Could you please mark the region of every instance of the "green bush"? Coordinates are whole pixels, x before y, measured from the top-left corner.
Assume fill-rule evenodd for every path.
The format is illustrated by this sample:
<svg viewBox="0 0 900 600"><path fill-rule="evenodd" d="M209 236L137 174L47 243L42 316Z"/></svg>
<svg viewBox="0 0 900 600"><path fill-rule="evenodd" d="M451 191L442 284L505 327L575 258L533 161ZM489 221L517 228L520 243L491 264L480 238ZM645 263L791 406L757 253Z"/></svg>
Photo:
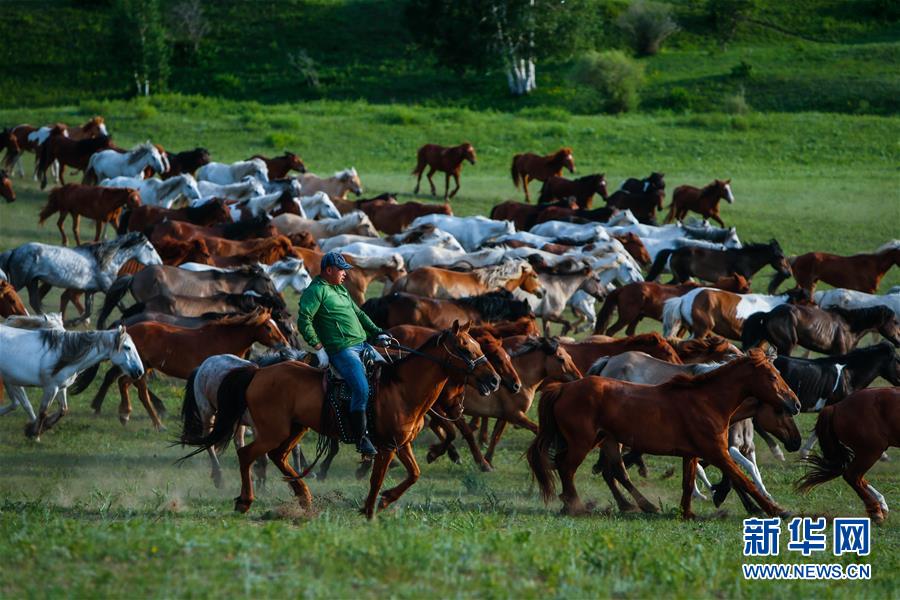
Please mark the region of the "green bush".
<svg viewBox="0 0 900 600"><path fill-rule="evenodd" d="M591 52L580 57L574 65L570 76L573 83L581 88L583 109L589 112L601 111L611 113L622 113L636 109L639 102L639 91L644 79L643 65L638 63L620 51L608 51L601 53Z"/></svg>
<svg viewBox="0 0 900 600"><path fill-rule="evenodd" d="M664 41L680 29L672 17L672 6L656 2L641 0L635 0L616 20L617 25L627 34L629 43L638 56L650 56L658 53Z"/></svg>
<svg viewBox="0 0 900 600"><path fill-rule="evenodd" d="M158 114L156 107L150 103L141 99L134 102L134 115L137 120L148 120L156 117Z"/></svg>

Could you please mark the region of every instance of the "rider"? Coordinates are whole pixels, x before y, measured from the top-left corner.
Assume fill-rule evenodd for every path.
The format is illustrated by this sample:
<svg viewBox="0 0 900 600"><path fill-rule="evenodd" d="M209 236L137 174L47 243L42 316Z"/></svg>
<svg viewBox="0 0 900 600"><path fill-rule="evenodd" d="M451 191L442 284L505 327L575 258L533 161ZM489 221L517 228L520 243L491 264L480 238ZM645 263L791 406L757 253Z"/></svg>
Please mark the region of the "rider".
<svg viewBox="0 0 900 600"><path fill-rule="evenodd" d="M324 255L321 261L320 273L303 292L299 302L298 328L306 342L316 350L320 368L324 369L330 364L344 378L351 390L350 421L358 451L365 456L376 455L376 450L366 434L366 406L369 390L365 369L361 355L367 351L376 352L366 343L367 333L381 345L386 344L389 339L354 302L343 284L348 271L352 267L339 252L331 252Z"/></svg>

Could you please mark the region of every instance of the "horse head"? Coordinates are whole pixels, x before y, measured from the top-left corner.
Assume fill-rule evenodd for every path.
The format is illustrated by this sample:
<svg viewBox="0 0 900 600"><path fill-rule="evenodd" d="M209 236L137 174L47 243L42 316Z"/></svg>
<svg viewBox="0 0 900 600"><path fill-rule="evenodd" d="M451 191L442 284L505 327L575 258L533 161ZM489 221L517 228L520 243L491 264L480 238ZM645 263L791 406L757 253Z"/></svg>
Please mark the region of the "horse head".
<svg viewBox="0 0 900 600"><path fill-rule="evenodd" d="M657 190L665 190L664 173L658 172L653 172L647 179L648 186L653 188Z"/></svg>
<svg viewBox="0 0 900 600"><path fill-rule="evenodd" d="M593 186L593 191L599 194L605 201L609 197L605 175L604 172L596 175L592 176L594 185Z"/></svg>
<svg viewBox="0 0 900 600"><path fill-rule="evenodd" d="M800 411L801 405L796 395L785 382L772 362L772 358L763 351L757 348L753 348L747 352L747 362L755 374L748 378L752 391L751 395L764 403L768 404L777 409L782 409L791 415L797 415Z"/></svg>
<svg viewBox="0 0 900 600"><path fill-rule="evenodd" d="M438 334L437 344L446 356L444 364L451 368L455 373L462 371L465 376L473 378L480 394L486 396L498 389L500 384L500 377L487 360L479 344L468 333L470 326L468 322L461 326L456 319L450 328L444 330Z"/></svg>
<svg viewBox="0 0 900 600"><path fill-rule="evenodd" d="M300 157L293 152L285 151L283 157L288 163L288 170L293 170L298 172L302 174L307 172L305 165Z"/></svg>
<svg viewBox="0 0 900 600"><path fill-rule="evenodd" d="M112 336L111 343L108 356L110 361L117 366L132 379L139 379L144 373L144 368L138 351L132 339L127 332L124 325L120 325L117 330L109 332Z"/></svg>
<svg viewBox="0 0 900 600"><path fill-rule="evenodd" d="M770 266L785 277L793 276L792 268L776 239L771 239L768 245L771 251L771 257Z"/></svg>
<svg viewBox="0 0 900 600"><path fill-rule="evenodd" d="M718 198L723 198L730 204L734 204L734 197L730 185L731 179L723 180L716 179L715 182L718 192Z"/></svg>
<svg viewBox="0 0 900 600"><path fill-rule="evenodd" d="M582 374L574 362L571 356L559 342L557 338L545 338L540 338L542 342L542 349L546 355L550 360L547 366L547 379L551 381L564 382L574 381L582 378Z"/></svg>
<svg viewBox="0 0 900 600"><path fill-rule="evenodd" d="M563 165L567 168L570 173L574 174L576 170L573 152L571 148L567 147L562 148L563 156Z"/></svg>
<svg viewBox="0 0 900 600"><path fill-rule="evenodd" d="M521 381L517 372L512 364L510 355L503 347L501 341L491 334L487 332L483 332L477 336L476 340L479 344L488 360L495 369L500 377L503 386L513 393L517 393L521 388Z"/></svg>
<svg viewBox="0 0 900 600"><path fill-rule="evenodd" d="M357 196L361 195L363 191L363 187L355 166L351 168L337 173L336 176L339 180L346 188Z"/></svg>
<svg viewBox="0 0 900 600"><path fill-rule="evenodd" d="M473 166L478 158L475 154L475 146L474 146L468 142L464 142L460 145L460 149L462 149L462 155L463 159L469 161Z"/></svg>
<svg viewBox="0 0 900 600"><path fill-rule="evenodd" d="M544 291L537 273L535 269L526 261L521 261L520 266L520 281L518 287L528 293L532 294L538 298L543 298L545 292Z"/></svg>
<svg viewBox="0 0 900 600"><path fill-rule="evenodd" d="M802 442L802 437L793 416L785 410L775 408L768 404L758 403L754 419L755 426L773 435L783 443L789 452L794 452L800 449Z"/></svg>

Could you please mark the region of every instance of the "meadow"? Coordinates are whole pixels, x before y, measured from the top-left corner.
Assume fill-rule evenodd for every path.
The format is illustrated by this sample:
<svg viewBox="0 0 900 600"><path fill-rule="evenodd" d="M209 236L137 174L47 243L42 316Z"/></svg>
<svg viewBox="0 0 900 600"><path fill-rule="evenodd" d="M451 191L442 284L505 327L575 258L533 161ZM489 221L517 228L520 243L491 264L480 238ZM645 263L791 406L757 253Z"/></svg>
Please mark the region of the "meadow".
<svg viewBox="0 0 900 600"><path fill-rule="evenodd" d="M91 415L87 394L71 399L71 414L36 444L23 438L21 410L0 420L0 595L203 597L229 595L527 597L641 596L714 597L812 595L866 597L895 596L900 555L900 529L894 516L873 532L873 554L862 561L822 554L807 559L784 550L776 562L868 562L874 566L871 582L745 582L740 574L743 509L733 496L720 511L701 501L694 506L701 518L689 523L679 519L680 460L651 457L649 478L635 483L663 509L655 516L619 515L603 482L583 466L577 479L583 496L597 502L595 514L580 519L558 516L558 502L545 507L536 495L522 455L531 437L525 431L509 431L497 453L494 473L480 473L462 448L462 464L425 464L426 434L415 447L423 476L395 507L369 524L358 514L368 483L354 478L356 456L344 448L328 480L311 482L316 510L302 514L274 470L250 513L240 517L231 511L239 483L232 449L224 454L225 488L213 488L204 456L177 467L172 463L186 451L174 445L182 383L158 377L150 384L169 406L168 432L154 432L139 406L125 429L115 419L113 398L99 417ZM612 188L625 178L664 170L669 187L731 177L737 203L722 207L726 223L736 226L742 241L778 239L788 255L817 249L846 254L874 249L900 233L897 163L900 118L812 113L578 116L546 106L516 113L326 101L272 105L173 95L140 102L86 101L76 106L0 110L0 123L63 121L74 124L103 113L116 142L124 147L150 138L175 151L205 145L216 160L237 160L256 152L298 151L312 172L324 173L355 165L370 196L388 190L410 199L415 149L426 141L453 143L467 139L478 149L478 165L465 165L455 214L486 214L497 201L519 197L507 173L514 152L573 146L578 173L605 172ZM779 464L764 447L759 449L760 466L769 490L782 505L800 515L863 515L862 504L847 485L836 481L801 497L792 486L804 469L794 455ZM0 206L0 250L34 240L59 243L54 224L37 227L37 213L46 196L32 181L16 178L17 203ZM900 456L874 466L870 479L892 504L900 497ZM882 281L882 291L900 282L896 268ZM815 415L798 417L802 432L812 427ZM755 279L754 288L764 289L770 270ZM401 474L391 471L385 486L398 482ZM309 455L315 446L312 437L303 444Z"/></svg>

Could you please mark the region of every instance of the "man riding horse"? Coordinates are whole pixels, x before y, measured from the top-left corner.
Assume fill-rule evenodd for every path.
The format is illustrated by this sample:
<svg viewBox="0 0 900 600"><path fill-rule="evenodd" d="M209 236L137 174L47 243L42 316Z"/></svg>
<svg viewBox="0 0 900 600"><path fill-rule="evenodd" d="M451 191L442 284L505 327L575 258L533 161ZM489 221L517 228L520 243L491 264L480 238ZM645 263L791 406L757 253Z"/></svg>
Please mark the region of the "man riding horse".
<svg viewBox="0 0 900 600"><path fill-rule="evenodd" d="M368 332L379 344L385 345L390 338L353 302L343 284L348 271L352 267L339 252L331 252L324 255L321 261L321 272L303 292L299 302L298 329L307 343L315 349L321 368L327 368L329 364L343 377L351 391L350 421L358 451L365 456L375 456L376 450L366 434L366 407L369 388L362 356L368 352L377 353L366 341Z"/></svg>

